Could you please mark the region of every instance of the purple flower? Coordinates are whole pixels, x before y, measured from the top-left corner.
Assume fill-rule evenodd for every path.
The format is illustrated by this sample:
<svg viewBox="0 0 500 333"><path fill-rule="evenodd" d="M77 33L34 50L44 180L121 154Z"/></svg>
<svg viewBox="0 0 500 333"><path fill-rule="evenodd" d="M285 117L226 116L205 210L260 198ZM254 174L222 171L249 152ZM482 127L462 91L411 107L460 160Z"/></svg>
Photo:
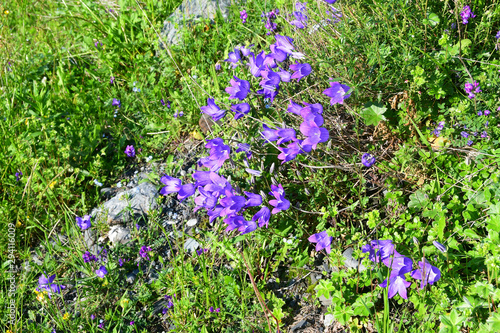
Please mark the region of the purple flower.
<svg viewBox="0 0 500 333"><path fill-rule="evenodd" d="M413 263L411 259L400 254L394 249L389 256L382 260L385 266L389 267L391 270L391 276L398 275L403 275L411 271Z"/></svg>
<svg viewBox="0 0 500 333"><path fill-rule="evenodd" d="M285 192L281 184L277 185L279 186L271 185L271 190L269 194L274 196L276 199L271 200L270 199L269 204L276 208L272 209L272 214L275 214L280 212L280 211L289 209L290 205L290 204L289 200L285 199Z"/></svg>
<svg viewBox="0 0 500 333"><path fill-rule="evenodd" d="M21 171L15 173L16 181L18 182L20 181L20 177L23 175Z"/></svg>
<svg viewBox="0 0 500 333"><path fill-rule="evenodd" d="M487 132L485 131L484 130L481 134L481 138L486 138L487 136Z"/></svg>
<svg viewBox="0 0 500 333"><path fill-rule="evenodd" d="M316 149L318 143L325 142L328 140L329 136L328 130L324 128L318 126L315 121L311 120L309 121L305 121L300 125L300 129L301 133L307 137L302 144L304 146L312 146L312 149Z"/></svg>
<svg viewBox="0 0 500 333"><path fill-rule="evenodd" d="M258 206L262 205L262 199L261 195L248 192L245 191L244 193L248 198L245 203L245 207L251 207Z"/></svg>
<svg viewBox="0 0 500 333"><path fill-rule="evenodd" d="M364 245L362 248L363 253L369 252L369 256L368 259L373 262L378 263L383 260L387 258L394 253L395 249L393 244L391 240L373 240L368 244Z"/></svg>
<svg viewBox="0 0 500 333"><path fill-rule="evenodd" d="M218 313L222 310L219 308L218 308L214 311L217 313Z"/></svg>
<svg viewBox="0 0 500 333"><path fill-rule="evenodd" d="M100 48L98 47L103 45L102 42L96 41L94 44L95 47L98 48Z"/></svg>
<svg viewBox="0 0 500 333"><path fill-rule="evenodd" d="M441 275L440 271L437 267L433 266L425 259L425 261L419 261L418 264L420 268L413 271L410 274L413 278L421 281L420 289L423 289L427 283L431 285L440 279Z"/></svg>
<svg viewBox="0 0 500 333"><path fill-rule="evenodd" d="M62 291L60 290L65 288L65 286L52 283L54 280L56 276L55 274L51 276L48 279L43 273L39 278L38 288L37 289L39 292L44 291L42 290L46 291L50 299L51 297L51 292L58 293L58 294Z"/></svg>
<svg viewBox="0 0 500 333"><path fill-rule="evenodd" d="M241 143L237 143L238 149L236 149L236 153L241 152L245 152L246 158L249 159L252 157L252 153L250 149L250 145L249 144Z"/></svg>
<svg viewBox="0 0 500 333"><path fill-rule="evenodd" d="M221 67L220 63L216 63L215 66L215 70L219 71L221 68Z"/></svg>
<svg viewBox="0 0 500 333"><path fill-rule="evenodd" d="M295 59L302 59L304 58L304 54L297 52L294 51L293 39L287 36L282 36L277 34L275 37L276 38L276 42L277 48L285 52Z"/></svg>
<svg viewBox="0 0 500 333"><path fill-rule="evenodd" d="M160 102L162 105L163 106L165 106L165 102L164 99L161 99Z"/></svg>
<svg viewBox="0 0 500 333"><path fill-rule="evenodd" d="M235 76L233 77L235 78L230 80L231 87L228 87L224 90L231 96L228 98L233 99L237 98L241 100L242 100L246 98L250 90L250 84L248 81L240 79Z"/></svg>
<svg viewBox="0 0 500 333"><path fill-rule="evenodd" d="M262 137L264 138L266 142L270 142L278 140L279 137L276 130L270 128L265 124L263 124L263 130L264 131L260 132Z"/></svg>
<svg viewBox="0 0 500 333"><path fill-rule="evenodd" d="M370 167L375 164L376 160L376 158L370 154L368 153L364 153L366 154L363 154L361 159L362 163L365 167Z"/></svg>
<svg viewBox="0 0 500 333"><path fill-rule="evenodd" d="M304 152L299 145L299 141L294 141L287 146L287 148L279 147L277 148L282 152L278 155L278 159L282 161L281 165L296 158L297 155Z"/></svg>
<svg viewBox="0 0 500 333"><path fill-rule="evenodd" d="M302 12L306 12L307 8L306 9L307 2L302 3L297 1L295 5L295 9L298 11Z"/></svg>
<svg viewBox="0 0 500 333"><path fill-rule="evenodd" d="M83 220L82 218L77 216L76 219L77 225L83 230L89 229L91 226L91 220L90 222L91 216L89 215L84 215Z"/></svg>
<svg viewBox="0 0 500 333"><path fill-rule="evenodd" d="M84 263L89 263L87 262L96 261L97 263L97 258L92 254L88 251L86 251L82 256L82 257L84 261Z"/></svg>
<svg viewBox="0 0 500 333"><path fill-rule="evenodd" d="M489 116L491 112L489 111L491 110L485 110L484 112L484 116Z"/></svg>
<svg viewBox="0 0 500 333"><path fill-rule="evenodd" d="M467 132L463 131L460 133L463 138L468 138L469 136L469 134Z"/></svg>
<svg viewBox="0 0 500 333"><path fill-rule="evenodd" d="M165 186L160 190L160 194L166 195L177 192L178 194L178 200L182 201L186 198L194 194L195 188L193 184L189 184L183 185L182 184L181 180L170 176L164 175L160 180Z"/></svg>
<svg viewBox="0 0 500 333"><path fill-rule="evenodd" d="M93 313L90 317L91 320L94 320L95 319L95 315Z"/></svg>
<svg viewBox="0 0 500 333"><path fill-rule="evenodd" d="M246 21L248 17L248 16L245 10L241 10L243 11L240 11L240 19L241 19L243 24L247 22Z"/></svg>
<svg viewBox="0 0 500 333"><path fill-rule="evenodd" d="M240 211L245 205L246 200L245 200L244 196L240 196L236 195L229 190L226 190L225 193L226 196L219 201L222 206L224 208L220 213L221 216L225 216L232 215Z"/></svg>
<svg viewBox="0 0 500 333"><path fill-rule="evenodd" d="M248 65L250 69L251 74L255 77L260 77L261 75L261 71L265 69L264 66L264 61L266 57L266 56L263 50L256 56L252 54L250 58L249 56L249 61Z"/></svg>
<svg viewBox="0 0 500 333"><path fill-rule="evenodd" d="M130 324L131 326L135 324L135 322L134 321L130 321Z"/></svg>
<svg viewBox="0 0 500 333"><path fill-rule="evenodd" d="M312 69L309 63L300 64L296 63L298 64L293 64L288 67L292 70L296 72L291 75L292 80L293 79L297 79L299 82L301 78L302 78L308 75L312 72Z"/></svg>
<svg viewBox="0 0 500 333"><path fill-rule="evenodd" d="M119 108L121 107L121 103L120 100L119 100L115 98L113 98L112 105L113 106L117 106Z"/></svg>
<svg viewBox="0 0 500 333"><path fill-rule="evenodd" d="M201 158L198 164L210 168L211 171L217 172L221 167L225 161L229 158L230 152L230 147L224 144L222 138L216 138L211 140L207 140L205 147L210 149L210 156Z"/></svg>
<svg viewBox="0 0 500 333"><path fill-rule="evenodd" d="M280 137L277 141L277 145L281 145L279 144L284 143L291 141L295 141L296 139L296 133L294 129L290 128L278 128L276 132L276 134Z"/></svg>
<svg viewBox="0 0 500 333"><path fill-rule="evenodd" d="M208 115L212 117L212 120L217 121L224 117L226 112L225 110L222 110L215 104L214 99L208 98L207 101L208 106L203 106L201 107L202 113L208 114Z"/></svg>
<svg viewBox="0 0 500 333"><path fill-rule="evenodd" d="M251 52L251 48L255 45L253 44L252 44L247 47L241 47L240 50L243 56L248 57L250 54L254 54Z"/></svg>
<svg viewBox="0 0 500 333"><path fill-rule="evenodd" d="M240 51L236 48L235 47L234 52L230 52L228 55L228 59L227 59L223 61L230 62L233 68L237 67L238 65L238 63L241 59L240 55Z"/></svg>
<svg viewBox="0 0 500 333"><path fill-rule="evenodd" d="M472 9L468 6L464 6L462 11L460 14L461 17L464 25L467 24L469 19L471 18L475 18L477 16L470 10Z"/></svg>
<svg viewBox="0 0 500 333"><path fill-rule="evenodd" d="M480 92L482 92L477 81L475 81L472 83L469 82L465 83L465 87L464 89L470 99L471 99L475 98L476 94Z"/></svg>
<svg viewBox="0 0 500 333"><path fill-rule="evenodd" d="M271 53L267 56L269 56L276 61L281 62L285 61L288 55L287 53L280 49L278 47L276 44L272 44L270 45Z"/></svg>
<svg viewBox="0 0 500 333"><path fill-rule="evenodd" d="M150 260L149 255L148 257L148 252L152 251L153 250L149 247L143 246L140 248L139 254L141 257L147 259L145 260Z"/></svg>
<svg viewBox="0 0 500 333"><path fill-rule="evenodd" d="M295 20L293 20L289 23L300 29L304 29L306 26L306 22L308 19L308 18L303 12L299 11L295 11L292 13L295 17Z"/></svg>
<svg viewBox="0 0 500 333"><path fill-rule="evenodd" d="M317 243L316 246L316 251L318 252L324 248L329 255L331 251L331 242L333 241L333 237L328 236L327 232L326 231L322 231L322 232L311 235L308 239L310 243Z"/></svg>
<svg viewBox="0 0 500 333"><path fill-rule="evenodd" d="M333 105L338 103L343 105L343 101L351 96L351 93L347 94L347 92L351 89L349 86L341 84L338 82L330 82L331 87L323 91L323 95L324 94L330 97L331 97L330 104Z"/></svg>
<svg viewBox="0 0 500 333"><path fill-rule="evenodd" d="M274 31L276 29L277 25L277 24L270 20L272 19L270 18L269 17L266 21L265 28L271 31ZM266 34L270 34L269 32Z"/></svg>
<svg viewBox="0 0 500 333"><path fill-rule="evenodd" d="M105 267L106 266L100 266L100 268L99 269L95 271L96 275L100 278L104 278L107 273L108 275L108 272Z"/></svg>
<svg viewBox="0 0 500 333"><path fill-rule="evenodd" d="M330 4L334 4L337 0L326 0L324 1Z"/></svg>
<svg viewBox="0 0 500 333"><path fill-rule="evenodd" d="M446 246L445 246L442 244L436 241L433 241L433 245L440 251L443 253L446 253L447 251Z"/></svg>
<svg viewBox="0 0 500 333"><path fill-rule="evenodd" d="M134 158L136 153L135 152L134 146L132 145L127 145L125 150L124 153L129 157Z"/></svg>
<svg viewBox="0 0 500 333"><path fill-rule="evenodd" d="M477 114L478 116L482 116L483 114L483 112L482 111L478 111Z"/></svg>
<svg viewBox="0 0 500 333"><path fill-rule="evenodd" d="M280 76L281 82L290 82L292 78L291 76L292 76L289 72L284 70L280 68L280 71L276 73Z"/></svg>
<svg viewBox="0 0 500 333"><path fill-rule="evenodd" d="M264 206L252 217L252 221L257 222L259 227L263 227L265 225L267 229L268 226L271 214L270 210L269 208Z"/></svg>
<svg viewBox="0 0 500 333"><path fill-rule="evenodd" d="M99 324L98 327L98 328L103 329L104 327L104 322L103 322Z"/></svg>
<svg viewBox="0 0 500 333"><path fill-rule="evenodd" d="M473 144L473 140L468 140L466 144L469 146L472 146Z"/></svg>
<svg viewBox="0 0 500 333"><path fill-rule="evenodd" d="M119 259L119 266L122 267L124 263L124 262L120 257Z"/></svg>
<svg viewBox="0 0 500 333"><path fill-rule="evenodd" d="M111 76L110 79L110 84L113 84L115 79L114 76Z"/></svg>
<svg viewBox="0 0 500 333"><path fill-rule="evenodd" d="M290 104L288 105L287 112L293 113L300 116L302 107L298 104L290 100Z"/></svg>
<svg viewBox="0 0 500 333"><path fill-rule="evenodd" d="M394 275L396 276L391 277L389 281L388 298L392 298L393 297L398 293L402 298L407 299L407 293L406 289L411 285L411 282L406 281L404 277L405 276L398 275ZM383 288L387 287L387 280L384 281L384 282L379 285Z"/></svg>
<svg viewBox="0 0 500 333"><path fill-rule="evenodd" d="M213 313L214 311L214 309L212 305L209 309L209 312Z"/></svg>

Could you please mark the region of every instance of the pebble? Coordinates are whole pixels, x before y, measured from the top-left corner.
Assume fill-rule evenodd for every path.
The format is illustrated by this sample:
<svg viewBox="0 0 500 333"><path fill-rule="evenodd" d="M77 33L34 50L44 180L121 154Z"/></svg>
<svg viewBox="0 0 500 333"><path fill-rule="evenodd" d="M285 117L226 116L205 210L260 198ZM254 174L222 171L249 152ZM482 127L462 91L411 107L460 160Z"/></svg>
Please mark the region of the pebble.
<svg viewBox="0 0 500 333"><path fill-rule="evenodd" d="M334 316L331 314L326 314L324 320L324 326L327 327L331 326L333 324L334 320Z"/></svg>
<svg viewBox="0 0 500 333"><path fill-rule="evenodd" d="M195 217L194 219L191 219L186 222L186 225L189 227L193 227L197 225L198 221Z"/></svg>
<svg viewBox="0 0 500 333"><path fill-rule="evenodd" d="M185 241L184 245L184 249L188 252L193 253L200 247L200 245L195 239L189 238Z"/></svg>

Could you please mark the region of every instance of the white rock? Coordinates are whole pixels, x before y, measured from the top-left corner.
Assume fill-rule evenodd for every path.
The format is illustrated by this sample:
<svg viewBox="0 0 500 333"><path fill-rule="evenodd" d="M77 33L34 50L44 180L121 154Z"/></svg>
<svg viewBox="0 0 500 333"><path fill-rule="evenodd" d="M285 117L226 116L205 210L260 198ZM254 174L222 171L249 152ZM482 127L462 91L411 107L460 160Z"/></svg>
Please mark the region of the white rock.
<svg viewBox="0 0 500 333"><path fill-rule="evenodd" d="M332 325L334 320L334 316L331 314L326 314L324 320L324 326L327 327L331 326Z"/></svg>

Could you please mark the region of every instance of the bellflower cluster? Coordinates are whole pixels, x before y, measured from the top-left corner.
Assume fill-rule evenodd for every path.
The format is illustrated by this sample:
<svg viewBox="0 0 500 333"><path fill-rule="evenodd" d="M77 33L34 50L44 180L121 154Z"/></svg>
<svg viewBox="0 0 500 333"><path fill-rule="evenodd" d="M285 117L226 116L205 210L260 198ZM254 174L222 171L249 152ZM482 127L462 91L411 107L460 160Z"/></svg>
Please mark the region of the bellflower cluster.
<svg viewBox="0 0 500 333"><path fill-rule="evenodd" d="M465 87L464 89L470 99L471 99L475 98L476 94L480 92L482 92L477 81L472 82L474 83L468 83L470 82L465 83Z"/></svg>
<svg viewBox="0 0 500 333"><path fill-rule="evenodd" d="M143 246L140 249L139 254L141 257L147 259L145 260L150 260L150 257L148 256L148 252L152 251L151 247Z"/></svg>
<svg viewBox="0 0 500 333"><path fill-rule="evenodd" d="M50 299L51 297L51 292L55 293L60 294L61 290L66 288L65 287L64 285L60 285L53 283L54 280L56 276L55 274L51 276L48 279L43 273L39 278L38 286L35 291L39 292L46 291Z"/></svg>
<svg viewBox="0 0 500 333"><path fill-rule="evenodd" d="M308 19L307 15L306 2L302 3L300 2L296 2L295 7L296 11L295 11L291 14L294 16L294 20L290 21L290 24L300 29L304 29L307 25L307 21Z"/></svg>
<svg viewBox="0 0 500 333"><path fill-rule="evenodd" d="M241 10L243 11L240 11L240 19L241 19L243 24L245 24L248 17L248 16L245 10Z"/></svg>
<svg viewBox="0 0 500 333"><path fill-rule="evenodd" d="M106 266L101 265L100 268L95 271L96 275L100 278L102 279L103 278L108 274L108 272L105 267Z"/></svg>
<svg viewBox="0 0 500 333"><path fill-rule="evenodd" d="M405 274L409 273L414 279L421 280L421 289L428 284L432 284L439 280L441 274L438 268L429 264L427 260L418 262L419 268L412 271L413 267L413 261L409 258L397 252L394 245L391 240L373 240L368 244L364 245L361 252L369 254L368 259L376 263L381 262L390 269L389 278L384 280L379 286L385 289L388 285L388 297L391 298L398 294L403 298L407 300L407 289L412 283L406 280Z"/></svg>
<svg viewBox="0 0 500 333"><path fill-rule="evenodd" d="M370 167L374 165L376 161L376 158L370 154L368 153L364 153L366 154L363 154L361 159L362 163L365 167Z"/></svg>
<svg viewBox="0 0 500 333"><path fill-rule="evenodd" d="M88 251L86 251L82 256L84 263L92 262L93 261L97 262L98 260L96 256L92 254Z"/></svg>
<svg viewBox="0 0 500 333"><path fill-rule="evenodd" d="M134 158L136 154L135 149L133 145L127 145L125 150L124 153L129 157Z"/></svg>
<svg viewBox="0 0 500 333"><path fill-rule="evenodd" d="M465 25L467 24L469 19L471 18L475 18L477 16L472 12L470 7L466 5L467 6L464 6L462 11L460 14L460 15L462 19L462 23Z"/></svg>
<svg viewBox="0 0 500 333"><path fill-rule="evenodd" d="M235 76L233 77L235 78L230 80L231 87L228 87L224 90L230 95L229 99L235 99L237 98L242 101L246 98L250 90L250 84L248 81L240 79Z"/></svg>
<svg viewBox="0 0 500 333"><path fill-rule="evenodd" d="M441 132L444 128L445 123L444 121L440 121L438 124L438 125L434 131L432 131L432 134L437 137L439 137L441 133Z"/></svg>
<svg viewBox="0 0 500 333"><path fill-rule="evenodd" d="M90 215L84 215L83 220L82 218L77 216L76 219L77 224L81 229L82 231L88 229L92 226L90 221L91 217Z"/></svg>
<svg viewBox="0 0 500 333"><path fill-rule="evenodd" d="M221 110L219 106L215 104L214 99L208 98L207 101L208 106L203 106L201 107L202 113L204 113L210 116L212 116L211 117L213 121L217 121L221 119L225 116L226 111L225 110Z"/></svg>
<svg viewBox="0 0 500 333"><path fill-rule="evenodd" d="M267 32L267 35L270 35L270 32L275 30L277 27L276 23L273 22L274 19L276 19L278 14L279 14L279 10L277 9L275 9L267 13L262 12L261 17L263 18L262 22L265 22L265 28L269 30L269 32Z"/></svg>

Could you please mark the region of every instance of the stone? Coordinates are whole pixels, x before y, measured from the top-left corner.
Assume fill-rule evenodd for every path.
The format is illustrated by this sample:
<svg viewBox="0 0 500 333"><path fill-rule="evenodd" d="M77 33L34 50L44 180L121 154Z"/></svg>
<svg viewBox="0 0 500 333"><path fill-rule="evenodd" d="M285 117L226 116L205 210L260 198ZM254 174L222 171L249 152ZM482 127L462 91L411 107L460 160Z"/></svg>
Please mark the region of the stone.
<svg viewBox="0 0 500 333"><path fill-rule="evenodd" d="M158 196L158 190L154 185L148 182L144 182L133 188L119 193L115 196L103 204L102 207L96 208L91 212L91 216L94 217L94 221L104 220L106 222L111 225L118 224L123 224L132 221L132 219L139 219L147 216L149 211L156 209L158 206L156 199Z"/></svg>
<svg viewBox="0 0 500 333"><path fill-rule="evenodd" d="M319 298L320 301L323 306L330 306L332 304L332 300L329 298L327 298L323 295L322 294Z"/></svg>
<svg viewBox="0 0 500 333"><path fill-rule="evenodd" d="M291 328L291 332L296 332L297 330L305 328L308 324L307 320L302 320L300 321Z"/></svg>
<svg viewBox="0 0 500 333"><path fill-rule="evenodd" d="M186 226L189 227L193 227L197 225L198 221L195 217L194 219L191 219L186 222Z"/></svg>
<svg viewBox="0 0 500 333"><path fill-rule="evenodd" d="M164 21L164 25L161 31L161 40L160 47L163 48L166 46L162 43L169 45L174 45L179 43L181 39L181 35L180 30L185 26L192 26L197 19L207 18L212 20L216 17L217 10L220 10L222 15L225 19L228 17L231 0L184 0L180 6Z"/></svg>
<svg viewBox="0 0 500 333"><path fill-rule="evenodd" d="M185 241L184 248L185 250L190 253L194 253L199 247L200 249L200 245L195 239L189 238Z"/></svg>
<svg viewBox="0 0 500 333"><path fill-rule="evenodd" d="M111 226L111 227L108 234L109 240L115 245L119 243L123 244L127 243L130 239L130 231L129 229L119 225L115 226Z"/></svg>
<svg viewBox="0 0 500 333"><path fill-rule="evenodd" d="M135 280L138 273L139 273L139 269L135 269L135 270L127 274L126 279L127 282L131 284L134 283Z"/></svg>
<svg viewBox="0 0 500 333"><path fill-rule="evenodd" d="M323 321L325 327L328 327L332 325L334 321L334 316L331 314L326 314L324 319L324 323Z"/></svg>
<svg viewBox="0 0 500 333"><path fill-rule="evenodd" d="M352 257L353 252L353 248L349 247L342 254L345 259L344 261L344 265L348 268L353 268L357 270L359 266L359 271L363 271L366 270L366 267L360 263L361 262Z"/></svg>

